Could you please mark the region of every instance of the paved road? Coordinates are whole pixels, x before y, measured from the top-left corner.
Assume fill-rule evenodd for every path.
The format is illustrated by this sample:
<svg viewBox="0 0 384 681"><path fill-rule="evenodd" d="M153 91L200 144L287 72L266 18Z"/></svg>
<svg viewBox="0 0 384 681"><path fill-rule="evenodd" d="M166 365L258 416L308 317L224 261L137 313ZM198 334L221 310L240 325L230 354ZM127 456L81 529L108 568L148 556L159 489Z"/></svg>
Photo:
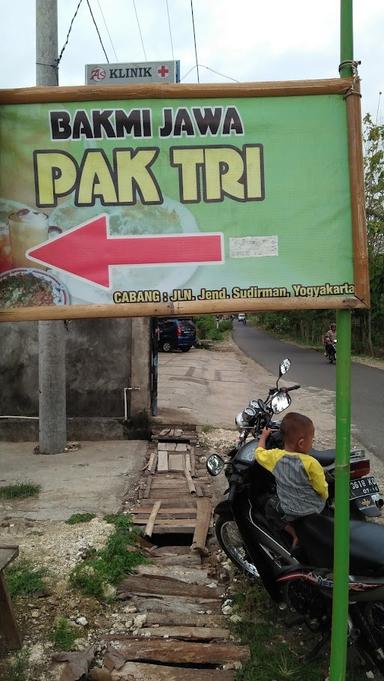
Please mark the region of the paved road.
<svg viewBox="0 0 384 681"><path fill-rule="evenodd" d="M277 374L279 364L282 358L289 357L292 363L287 379L305 386L309 386L336 391L336 367L329 364L321 353L278 340L260 329L248 325L244 326L235 320L233 334L234 340L242 351L272 373ZM384 371L353 362L352 373L352 420L358 431L359 438L363 445L384 461Z"/></svg>

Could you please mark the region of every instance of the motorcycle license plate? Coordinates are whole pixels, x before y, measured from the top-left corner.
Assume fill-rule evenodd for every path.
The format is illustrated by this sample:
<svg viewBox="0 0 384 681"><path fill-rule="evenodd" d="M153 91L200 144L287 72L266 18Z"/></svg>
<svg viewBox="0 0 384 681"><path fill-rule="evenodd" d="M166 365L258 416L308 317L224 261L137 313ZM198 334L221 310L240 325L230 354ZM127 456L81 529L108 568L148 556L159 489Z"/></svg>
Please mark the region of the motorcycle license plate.
<svg viewBox="0 0 384 681"><path fill-rule="evenodd" d="M379 488L373 475L368 477L364 477L356 480L350 481L350 498L355 499L360 497L364 497L379 493Z"/></svg>

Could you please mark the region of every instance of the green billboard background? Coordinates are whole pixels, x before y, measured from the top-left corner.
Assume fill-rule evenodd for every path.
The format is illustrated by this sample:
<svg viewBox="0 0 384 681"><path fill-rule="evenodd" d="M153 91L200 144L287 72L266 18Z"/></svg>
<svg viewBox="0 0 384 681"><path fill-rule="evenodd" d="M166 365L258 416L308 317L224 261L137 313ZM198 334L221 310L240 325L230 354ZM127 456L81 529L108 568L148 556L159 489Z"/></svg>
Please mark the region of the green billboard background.
<svg viewBox="0 0 384 681"><path fill-rule="evenodd" d="M161 301L181 298L202 300L225 289L226 300L244 298L244 310L259 298L292 298L313 297L314 301L321 296L353 295L353 259L346 103L341 94L282 97L126 100L44 104L1 105L0 115L0 309L47 304L47 297L27 296L20 279L57 282L52 304L98 304L128 302L116 298L115 291L159 291ZM55 267L30 260L21 264L13 254L12 232L15 220L8 217L26 208L48 216L44 229L51 227L49 238L54 238L102 213L108 214L111 236L223 233L223 262L132 266L119 265L111 268L111 288L107 289ZM74 206L75 189L57 200L57 206L38 206L33 156L36 151L59 151L68 153L80 164L86 150L103 150L112 165L113 149L158 147L159 153L151 168L161 191L162 204L145 206L137 197L134 205L104 206L97 198L94 206ZM264 198L240 201L228 196L217 202L200 201L184 204L178 170L171 162L171 149L190 147L254 148L261 144ZM51 140L50 111L68 111L72 120L78 110L143 110L151 111L151 137L107 139ZM233 107L241 119L241 131L200 135L191 110L222 107L223 114ZM164 109L171 109L175 118L180 109L186 110L193 122L195 134L160 137ZM201 184L203 171L199 165L196 171ZM252 237L264 237L263 241L252 241Z"/></svg>

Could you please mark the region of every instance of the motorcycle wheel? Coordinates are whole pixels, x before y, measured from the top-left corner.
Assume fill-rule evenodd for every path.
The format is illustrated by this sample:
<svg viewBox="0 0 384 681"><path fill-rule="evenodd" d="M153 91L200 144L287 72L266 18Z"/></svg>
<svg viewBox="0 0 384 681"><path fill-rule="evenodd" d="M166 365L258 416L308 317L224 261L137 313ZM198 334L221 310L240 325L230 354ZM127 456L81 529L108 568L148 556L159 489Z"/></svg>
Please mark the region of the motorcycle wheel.
<svg viewBox="0 0 384 681"><path fill-rule="evenodd" d="M215 524L215 530L217 539L221 547L230 560L235 564L238 569L252 579L259 577L259 574L254 564L248 560L246 551L244 546L235 521L230 514L219 515Z"/></svg>
<svg viewBox="0 0 384 681"><path fill-rule="evenodd" d="M358 606L358 614L357 623L360 635L357 641L357 645L362 655L367 661L372 663L383 675L384 671L384 657L383 653L384 633L384 603L378 602Z"/></svg>

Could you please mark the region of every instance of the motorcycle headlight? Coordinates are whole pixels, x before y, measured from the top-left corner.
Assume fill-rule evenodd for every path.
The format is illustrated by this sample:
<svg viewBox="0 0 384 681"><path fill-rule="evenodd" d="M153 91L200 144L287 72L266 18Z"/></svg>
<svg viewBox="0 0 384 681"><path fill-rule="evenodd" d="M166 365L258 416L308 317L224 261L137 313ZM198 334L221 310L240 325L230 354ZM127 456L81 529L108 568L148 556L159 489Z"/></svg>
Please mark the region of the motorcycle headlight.
<svg viewBox="0 0 384 681"><path fill-rule="evenodd" d="M255 409L248 407L245 409L240 413L236 416L235 421L236 425L240 428L244 428L249 427L252 421L255 417L256 413Z"/></svg>

